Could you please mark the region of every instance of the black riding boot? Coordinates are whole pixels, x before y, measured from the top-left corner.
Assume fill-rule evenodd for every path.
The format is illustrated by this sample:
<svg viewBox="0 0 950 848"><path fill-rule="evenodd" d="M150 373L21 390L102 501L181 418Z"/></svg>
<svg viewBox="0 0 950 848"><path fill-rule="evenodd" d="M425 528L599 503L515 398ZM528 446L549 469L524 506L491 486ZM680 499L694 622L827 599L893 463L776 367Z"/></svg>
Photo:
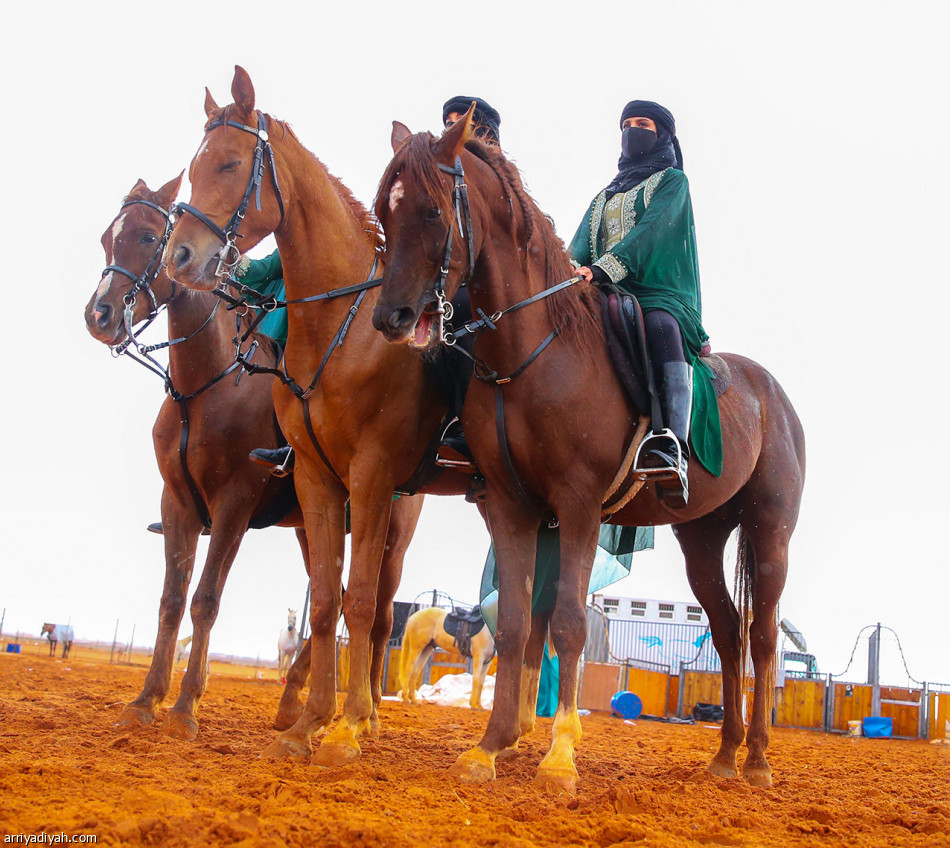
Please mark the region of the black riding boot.
<svg viewBox="0 0 950 848"><path fill-rule="evenodd" d="M663 364L663 378L660 388L660 395L668 429L675 435L678 446L669 441L649 451L647 458L671 468L677 468L679 481L668 481L658 485L660 495L669 506L677 509L685 507L688 501L688 484L687 480L688 460L690 454L688 441L692 400L692 367L685 362L675 361Z"/></svg>
<svg viewBox="0 0 950 848"><path fill-rule="evenodd" d="M449 467L474 470L472 454L467 442L460 420L456 418L451 421L444 432L441 439L437 454L437 464Z"/></svg>
<svg viewBox="0 0 950 848"><path fill-rule="evenodd" d="M287 445L276 449L255 449L250 452L249 457L252 461L269 468L273 476L282 477L292 473L294 465L294 455L291 447Z"/></svg>

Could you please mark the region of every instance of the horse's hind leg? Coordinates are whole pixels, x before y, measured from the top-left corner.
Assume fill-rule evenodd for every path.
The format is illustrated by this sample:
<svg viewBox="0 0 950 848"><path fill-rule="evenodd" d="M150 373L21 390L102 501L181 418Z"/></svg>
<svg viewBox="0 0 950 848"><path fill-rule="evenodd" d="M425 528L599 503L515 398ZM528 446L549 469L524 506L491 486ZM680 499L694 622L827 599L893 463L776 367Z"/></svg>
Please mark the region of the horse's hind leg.
<svg viewBox="0 0 950 848"><path fill-rule="evenodd" d="M158 631L152 658L141 693L124 708L118 719L118 725L151 725L155 718L155 710L167 696L170 688L180 624L184 613L188 588L193 570L195 556L201 525L196 515L175 502L174 497L166 488L162 500L162 520L164 531L165 563L165 576L159 611Z"/></svg>
<svg viewBox="0 0 950 848"><path fill-rule="evenodd" d="M706 612L713 642L721 661L724 716L719 750L707 767L710 772L721 777L734 778L737 774L736 756L745 734L742 712L742 628L739 613L730 595L724 574L723 555L725 545L736 522L720 519L710 515L687 523L673 526L673 531L685 556L687 576L694 595Z"/></svg>
<svg viewBox="0 0 950 848"><path fill-rule="evenodd" d="M743 777L754 786L770 786L772 782L771 770L765 754L769 741L772 708L774 700L774 688L775 656L778 630L777 619L777 608L787 575L787 555L788 535L783 527L771 534L760 525L748 533L754 553L754 564L751 576L752 619L749 631L749 646L755 672L753 711L747 738L748 753L742 769Z"/></svg>
<svg viewBox="0 0 950 848"><path fill-rule="evenodd" d="M273 727L278 730L285 730L291 727L303 712L303 704L299 695L309 676L310 650L310 637L305 642L299 654L285 675L281 669L281 676L286 682L279 703ZM296 528L295 532L303 555L305 569L309 576L309 549L306 532L303 528Z"/></svg>
<svg viewBox="0 0 950 848"><path fill-rule="evenodd" d="M191 612L193 627L192 649L178 699L166 718L164 730L170 736L184 740L193 740L198 735L198 723L195 717L197 704L207 685L208 663L208 649L211 629L218 613L221 596L229 570L237 553L246 528L247 517L215 514L213 518L213 526L208 553L199 584L192 599Z"/></svg>

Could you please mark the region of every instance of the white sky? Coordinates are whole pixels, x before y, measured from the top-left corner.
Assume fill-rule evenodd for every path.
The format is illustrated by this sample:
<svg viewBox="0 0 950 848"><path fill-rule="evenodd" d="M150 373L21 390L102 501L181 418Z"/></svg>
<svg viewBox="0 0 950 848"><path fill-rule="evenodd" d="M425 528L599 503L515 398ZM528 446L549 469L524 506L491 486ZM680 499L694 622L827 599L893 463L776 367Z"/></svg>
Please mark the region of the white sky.
<svg viewBox="0 0 950 848"><path fill-rule="evenodd" d="M251 72L260 108L292 123L300 139L368 205L390 154L390 121L396 117L415 130L440 128L441 103L453 94L481 95L501 111L503 143L540 205L569 240L591 197L616 171L619 111L630 98L657 99L675 114L696 210L706 327L717 350L739 352L765 364L782 383L802 418L808 443L808 477L781 611L803 631L823 671L843 671L859 628L879 620L898 631L914 677L950 683L945 625L948 598L946 405L938 368L948 304L946 245L950 123L946 105L948 8L944 2L633 2L572 4L509 2L324 4L232 2L223 6L202 1L159 8L119 2L21 4L8 13L0 62L7 104L2 146L8 291L2 435L6 456L0 527L4 541L0 588L5 630L37 634L43 621L73 622L78 638L110 639L118 618L121 638L151 644L164 569L162 540L143 529L159 516L160 483L149 432L163 397L158 380L128 361L116 362L85 330L82 312L105 264L98 238L139 176L155 189L186 167L202 136L204 85L226 104L235 62ZM212 651L272 657L288 606L301 608L306 581L291 530L251 531L232 570L211 644ZM473 603L488 541L480 518L461 498L431 498L408 556L399 600L436 588ZM692 597L671 531L660 529L655 552L642 554L617 595L684 600ZM893 641L885 643L885 670L895 684L905 680ZM866 653L859 648L853 677L864 674Z"/></svg>

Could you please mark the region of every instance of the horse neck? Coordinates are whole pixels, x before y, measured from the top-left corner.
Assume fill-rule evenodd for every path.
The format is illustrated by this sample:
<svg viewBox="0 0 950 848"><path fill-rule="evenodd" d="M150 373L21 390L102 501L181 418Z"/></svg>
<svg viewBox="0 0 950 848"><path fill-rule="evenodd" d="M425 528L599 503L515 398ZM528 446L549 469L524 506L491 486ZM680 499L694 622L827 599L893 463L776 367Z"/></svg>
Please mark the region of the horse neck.
<svg viewBox="0 0 950 848"><path fill-rule="evenodd" d="M168 304L169 339L187 338L189 340L170 346L169 351L169 373L175 389L183 394L188 394L196 390L232 364L234 360L234 348L232 342L235 332L235 319L224 307L217 296L210 292L180 291Z"/></svg>
<svg viewBox="0 0 950 848"><path fill-rule="evenodd" d="M366 225L355 216L348 202L322 164L295 140L285 139L284 160L293 163L284 168L290 178L281 177L285 200L285 222L275 233L282 262L287 300L309 297L338 288L363 282L369 278L376 254L374 246L364 230ZM353 297L316 303L291 305L288 309L288 360L320 358L353 302ZM364 299L361 311L371 312L378 292L371 289ZM365 334L364 322L354 322L353 334ZM377 275L383 270L380 262ZM294 343L304 339L305 344Z"/></svg>

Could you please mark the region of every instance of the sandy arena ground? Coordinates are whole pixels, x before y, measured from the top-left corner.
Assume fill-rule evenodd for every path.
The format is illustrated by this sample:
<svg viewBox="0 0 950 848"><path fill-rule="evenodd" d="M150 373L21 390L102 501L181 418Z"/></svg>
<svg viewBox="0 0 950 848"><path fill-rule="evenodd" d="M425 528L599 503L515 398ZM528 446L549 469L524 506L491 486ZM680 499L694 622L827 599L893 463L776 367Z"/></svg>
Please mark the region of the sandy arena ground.
<svg viewBox="0 0 950 848"><path fill-rule="evenodd" d="M269 728L281 689L276 679L255 680L254 668L215 668L199 711L200 735L193 744L171 740L154 727L133 732L114 726L119 710L138 693L146 672L143 666L111 666L86 650L64 662L34 652L0 656L0 833L96 833L99 844L306 846L674 846L725 845L768 846L950 846L950 747L922 742L853 739L776 728L770 750L776 785L767 791L712 777L703 767L717 748L718 728L625 722L599 713L583 719L584 737L577 759L582 781L576 798L543 796L530 783L550 735L551 720L542 719L517 756L498 764L498 779L489 786L457 785L444 776L457 754L477 741L488 717L465 709L384 703L380 741L366 742L360 763L335 770L257 758L275 733Z"/></svg>

